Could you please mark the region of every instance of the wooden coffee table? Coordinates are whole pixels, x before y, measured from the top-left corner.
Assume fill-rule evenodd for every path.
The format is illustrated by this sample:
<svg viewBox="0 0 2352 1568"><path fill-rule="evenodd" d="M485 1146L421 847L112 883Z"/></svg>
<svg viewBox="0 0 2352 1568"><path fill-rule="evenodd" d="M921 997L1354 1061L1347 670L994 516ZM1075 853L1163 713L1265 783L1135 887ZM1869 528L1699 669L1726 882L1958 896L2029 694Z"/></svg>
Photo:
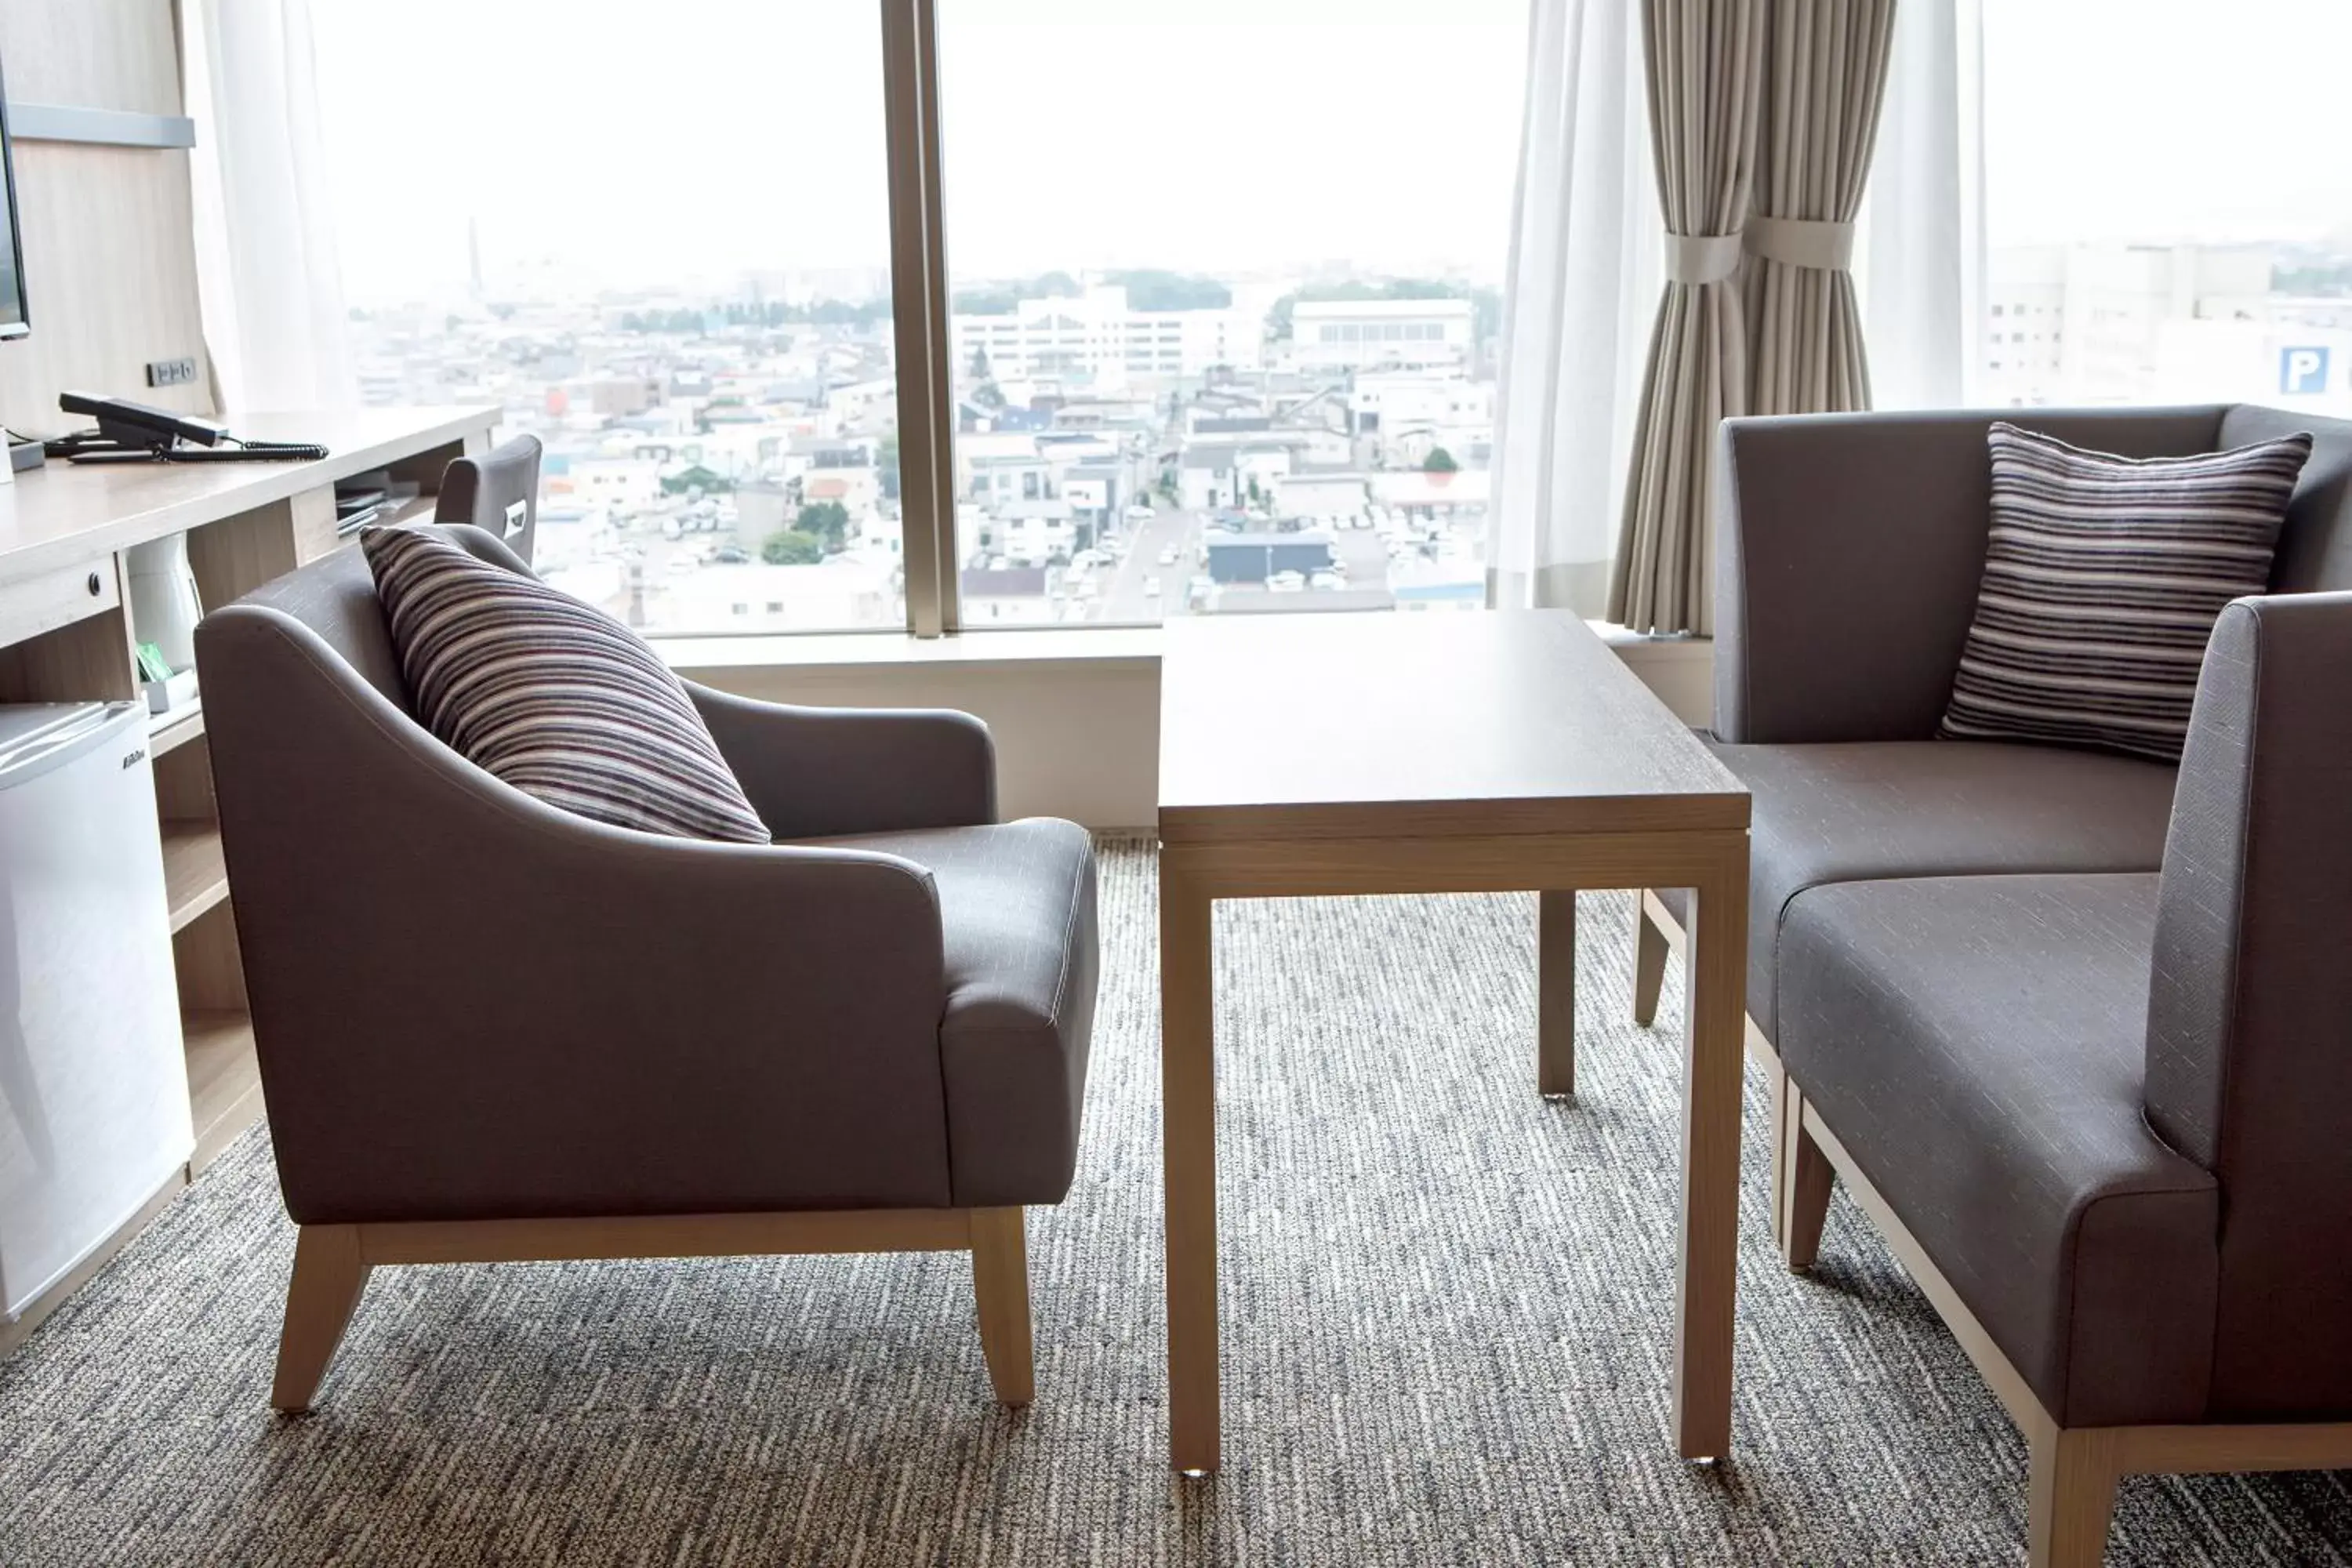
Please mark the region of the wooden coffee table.
<svg viewBox="0 0 2352 1568"><path fill-rule="evenodd" d="M1206 1473L1221 1459L1211 909L1218 898L1539 890L1538 1089L1550 1095L1573 1092L1574 894L1578 889L1692 889L1674 1403L1678 1450L1688 1458L1723 1458L1729 1445L1750 801L1747 792L1579 618L1551 611L1171 619L1164 628L1160 803L1163 1104L1171 1453L1180 1472Z"/></svg>

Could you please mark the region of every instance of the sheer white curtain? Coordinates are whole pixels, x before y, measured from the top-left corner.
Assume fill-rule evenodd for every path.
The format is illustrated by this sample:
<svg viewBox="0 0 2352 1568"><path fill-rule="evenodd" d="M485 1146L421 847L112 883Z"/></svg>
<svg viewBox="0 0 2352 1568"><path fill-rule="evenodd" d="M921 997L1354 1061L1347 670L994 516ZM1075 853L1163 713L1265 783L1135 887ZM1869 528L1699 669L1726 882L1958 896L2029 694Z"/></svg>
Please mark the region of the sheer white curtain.
<svg viewBox="0 0 2352 1568"><path fill-rule="evenodd" d="M1488 601L1496 607L1565 607L1594 618L1604 612L1624 476L1639 408L1644 355L1663 280L1662 245L1643 79L1642 44L1633 0L1531 0L1523 142L1506 299L1488 556Z"/></svg>
<svg viewBox="0 0 2352 1568"><path fill-rule="evenodd" d="M308 409L350 406L357 398L320 124L309 0L183 0L184 76L197 137L191 167L200 296L207 340L223 409Z"/></svg>
<svg viewBox="0 0 2352 1568"><path fill-rule="evenodd" d="M1651 154L1637 0L1532 0L1523 141L1505 313L1488 557L1489 603L1498 607L1568 607L1599 619L1605 605L1651 324L1664 280L1662 233ZM1957 406L1968 399L1976 355L1983 250L1980 125L1981 0L1898 0L1880 130L1854 265L1878 408Z"/></svg>
<svg viewBox="0 0 2352 1568"><path fill-rule="evenodd" d="M1899 0L1862 251L1856 264L1876 407L1884 409L1952 407L1970 401L1978 353L1984 254L1981 112L1982 16L1979 0Z"/></svg>

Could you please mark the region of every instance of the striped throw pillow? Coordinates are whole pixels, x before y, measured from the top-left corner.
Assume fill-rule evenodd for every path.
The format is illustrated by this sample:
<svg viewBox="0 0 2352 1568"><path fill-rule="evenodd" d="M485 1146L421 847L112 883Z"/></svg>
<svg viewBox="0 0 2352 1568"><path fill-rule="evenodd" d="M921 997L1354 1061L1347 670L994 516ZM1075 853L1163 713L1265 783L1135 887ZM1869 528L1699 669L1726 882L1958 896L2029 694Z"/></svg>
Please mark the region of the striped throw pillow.
<svg viewBox="0 0 2352 1568"><path fill-rule="evenodd" d="M2221 609L2234 598L2264 593L2285 510L2313 443L2305 433L2223 452L2173 458L2130 458L2089 451L2003 423L1990 426L1991 531L1979 600L1941 731L1944 738L2038 742L2093 747L2177 763L2184 743L2204 651Z"/></svg>
<svg viewBox="0 0 2352 1568"><path fill-rule="evenodd" d="M612 616L531 577L480 559L433 530L406 526L367 530L362 542L419 717L437 738L483 769L550 805L600 822L655 834L750 843L772 841L680 682L640 637Z"/></svg>

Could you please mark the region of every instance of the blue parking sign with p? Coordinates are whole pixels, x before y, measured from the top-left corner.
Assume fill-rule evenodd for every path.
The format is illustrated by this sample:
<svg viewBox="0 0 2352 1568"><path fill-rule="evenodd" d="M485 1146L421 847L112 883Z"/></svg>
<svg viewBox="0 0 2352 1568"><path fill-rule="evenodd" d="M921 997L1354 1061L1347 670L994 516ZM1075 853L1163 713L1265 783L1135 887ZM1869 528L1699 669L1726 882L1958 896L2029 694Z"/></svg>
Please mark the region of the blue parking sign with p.
<svg viewBox="0 0 2352 1568"><path fill-rule="evenodd" d="M2324 394L2327 388L2330 351L2327 346L2286 346L2280 351L2279 392L2287 395Z"/></svg>

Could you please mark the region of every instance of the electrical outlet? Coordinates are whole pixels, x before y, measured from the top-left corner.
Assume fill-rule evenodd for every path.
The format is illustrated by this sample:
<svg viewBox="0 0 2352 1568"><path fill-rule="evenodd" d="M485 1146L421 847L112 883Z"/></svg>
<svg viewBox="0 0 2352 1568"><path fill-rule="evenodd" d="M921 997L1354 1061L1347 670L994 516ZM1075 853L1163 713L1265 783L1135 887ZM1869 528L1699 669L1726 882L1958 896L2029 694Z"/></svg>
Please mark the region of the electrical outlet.
<svg viewBox="0 0 2352 1568"><path fill-rule="evenodd" d="M194 383L197 376L197 363L192 356L151 362L146 366L146 381L149 387L163 387Z"/></svg>

